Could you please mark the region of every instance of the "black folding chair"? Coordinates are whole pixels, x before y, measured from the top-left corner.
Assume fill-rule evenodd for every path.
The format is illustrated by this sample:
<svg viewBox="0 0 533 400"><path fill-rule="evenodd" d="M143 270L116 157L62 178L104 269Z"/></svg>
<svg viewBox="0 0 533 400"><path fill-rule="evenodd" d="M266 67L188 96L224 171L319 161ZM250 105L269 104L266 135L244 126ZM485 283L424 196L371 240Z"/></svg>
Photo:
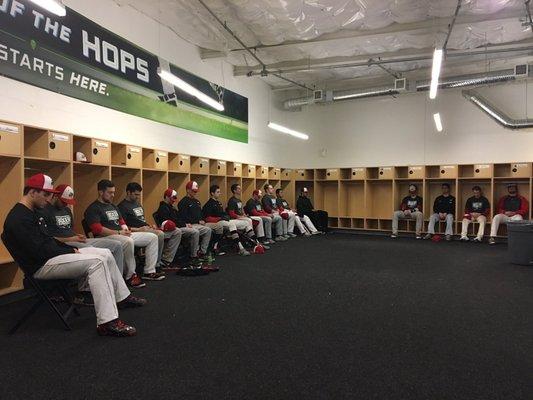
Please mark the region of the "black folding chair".
<svg viewBox="0 0 533 400"><path fill-rule="evenodd" d="M16 332L21 325L30 317L34 314L41 305L45 303L50 307L60 320L65 330L72 330L67 320L72 313L79 317L79 312L74 304L68 286L73 280L41 280L35 279L25 266L14 256L14 252L11 245L6 239L3 232L1 238L5 246L25 275L24 282L36 292L38 297L37 301L31 308L27 310L15 325L8 332L10 335ZM62 297L68 306L67 312L62 313L49 295L55 291Z"/></svg>

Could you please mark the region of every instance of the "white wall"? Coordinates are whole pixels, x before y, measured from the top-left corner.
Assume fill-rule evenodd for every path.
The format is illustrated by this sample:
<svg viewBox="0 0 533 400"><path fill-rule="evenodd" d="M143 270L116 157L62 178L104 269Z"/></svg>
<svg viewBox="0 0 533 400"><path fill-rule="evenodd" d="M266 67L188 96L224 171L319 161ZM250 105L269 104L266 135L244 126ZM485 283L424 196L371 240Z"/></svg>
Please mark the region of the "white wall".
<svg viewBox="0 0 533 400"><path fill-rule="evenodd" d="M511 131L503 128L462 97L460 90L441 90L435 102L428 101L427 93L402 95L395 98L387 97L340 102L328 105L309 105L300 112L288 112L276 111L276 120L298 130L308 132L311 136L309 141L299 143L298 150L282 156L281 164L291 167L313 167L386 166L391 165L465 163L488 162L533 161L533 131ZM533 89L524 82L477 89L486 98L515 118L526 118L533 115ZM445 129L441 134L436 132L432 116L435 111L440 111ZM327 149L327 154L324 158L320 154L320 149Z"/></svg>
<svg viewBox="0 0 533 400"><path fill-rule="evenodd" d="M533 161L533 132L511 131L502 128L462 97L459 90L441 91L436 102L430 103L426 94L413 94L390 98L380 98L341 102L332 105L307 107L301 112L285 112L270 107L269 88L257 78L233 78L230 66L218 60L205 62L200 59L198 49L147 17L128 7L120 7L112 0L65 0L67 5L101 25L151 52L161 55L172 63L248 97L249 101L249 144L243 144L153 122L56 94L5 78L0 78L0 118L72 133L206 157L290 167L372 166L389 165L491 162ZM533 115L533 89L522 83L479 89L483 94L518 119ZM275 121L309 133L311 137L308 142L271 132L266 126L270 113ZM436 134L431 116L435 109L441 112L446 134ZM327 155L322 158L320 149L327 149Z"/></svg>
<svg viewBox="0 0 533 400"><path fill-rule="evenodd" d="M40 89L5 78L0 78L0 119L8 120L88 136L189 154L244 162L277 165L277 143L270 130L266 127L269 109L269 88L258 79L242 78L238 80L232 77L232 68L219 60L208 63L201 60L196 47L181 39L168 29L162 28L152 20L129 7L119 7L115 2L108 0L66 0L65 4L99 24L151 52L161 55L173 63L204 78L224 86L249 98L249 143L245 144L185 130L139 118Z"/></svg>

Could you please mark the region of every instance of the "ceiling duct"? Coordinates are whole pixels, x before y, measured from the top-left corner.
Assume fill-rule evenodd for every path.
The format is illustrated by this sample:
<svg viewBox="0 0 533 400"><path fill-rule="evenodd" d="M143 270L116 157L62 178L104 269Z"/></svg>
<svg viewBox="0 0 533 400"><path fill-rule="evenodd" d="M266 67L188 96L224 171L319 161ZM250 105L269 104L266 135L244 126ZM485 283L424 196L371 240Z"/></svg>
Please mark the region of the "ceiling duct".
<svg viewBox="0 0 533 400"><path fill-rule="evenodd" d="M438 88L445 89L467 87L471 87L506 82L515 80L516 78L514 69L507 69L505 70L495 71L479 74L475 74L452 77L442 79ZM333 91L332 100L335 101L366 98L373 97L400 94L401 91L397 90L393 84L389 86L339 91ZM290 99L286 100L283 105L286 110L290 110L315 103L312 95ZM424 91L429 90L430 84L430 80L416 81L416 91Z"/></svg>
<svg viewBox="0 0 533 400"><path fill-rule="evenodd" d="M478 107L490 117L502 126L506 128L515 130L518 129L533 128L533 119L514 119L492 104L480 95L471 90L463 90L462 93L464 97Z"/></svg>
<svg viewBox="0 0 533 400"><path fill-rule="evenodd" d="M516 79L514 69L495 71L479 74L446 78L441 79L439 85L439 89L457 88L464 87L485 85L510 81ZM429 79L424 81L417 81L416 90L419 91L427 91L430 87L430 83Z"/></svg>

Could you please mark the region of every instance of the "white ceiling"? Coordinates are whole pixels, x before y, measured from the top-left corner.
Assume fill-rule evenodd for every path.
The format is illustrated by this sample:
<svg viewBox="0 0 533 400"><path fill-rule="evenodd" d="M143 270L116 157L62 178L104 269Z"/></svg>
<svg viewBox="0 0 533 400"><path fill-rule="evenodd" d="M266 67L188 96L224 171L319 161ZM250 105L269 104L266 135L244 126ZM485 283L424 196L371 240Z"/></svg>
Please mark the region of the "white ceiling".
<svg viewBox="0 0 533 400"><path fill-rule="evenodd" d="M420 77L426 75L432 61L428 59L434 46L443 46L458 0L204 0L206 4L220 19L224 21L247 46L251 46L270 71L281 71L281 75L309 86L326 87L344 87L348 81L358 82L391 78L390 74L378 67L366 65L369 59L387 59L398 57L401 61L384 65L393 73ZM241 49L237 41L226 32L197 0L115 0L119 5L132 7L167 26L183 38L200 47L204 58L223 58L235 66L235 75L258 74L261 68L253 57ZM462 54L472 49L495 48L516 43L533 45L533 34L530 28L522 25L527 15L524 0L464 0L447 46L450 53ZM445 63L445 73L474 72L511 67L515 57L526 58L533 52L487 54L475 57L468 55L448 59ZM262 78L274 88L283 88L291 85L283 80L271 75ZM404 60L413 57L419 58L413 61Z"/></svg>

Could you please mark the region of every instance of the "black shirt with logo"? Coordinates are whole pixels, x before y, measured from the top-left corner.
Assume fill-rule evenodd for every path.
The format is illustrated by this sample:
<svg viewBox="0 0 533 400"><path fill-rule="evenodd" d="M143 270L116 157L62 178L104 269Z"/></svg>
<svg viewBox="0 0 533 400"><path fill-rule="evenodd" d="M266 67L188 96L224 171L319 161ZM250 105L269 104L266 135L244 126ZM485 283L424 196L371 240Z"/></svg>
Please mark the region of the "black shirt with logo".
<svg viewBox="0 0 533 400"><path fill-rule="evenodd" d="M466 202L465 209L466 213L474 213L487 214L490 209L490 202L486 197L482 196L478 198L474 196L468 198Z"/></svg>
<svg viewBox="0 0 533 400"><path fill-rule="evenodd" d="M140 204L135 201L130 201L125 199L118 204L118 208L127 225L134 228L139 228L150 225L146 221L143 208Z"/></svg>
<svg viewBox="0 0 533 400"><path fill-rule="evenodd" d="M413 197L411 196L406 196L402 201L401 208L404 212L406 210L415 211L422 211L423 200L422 197L418 196Z"/></svg>
<svg viewBox="0 0 533 400"><path fill-rule="evenodd" d="M281 207L286 210L290 210L290 208L289 204L285 199L281 198L277 198L276 201L276 205L278 208Z"/></svg>
<svg viewBox="0 0 533 400"><path fill-rule="evenodd" d="M234 196L228 200L227 212L229 213L231 211L235 212L237 215L242 216L244 215L243 204L242 206L242 201Z"/></svg>
<svg viewBox="0 0 533 400"><path fill-rule="evenodd" d="M263 209L261 202L252 198L247 201L247 202L244 208L247 214L249 215L253 215L253 210L257 210L255 211L262 213Z"/></svg>
<svg viewBox="0 0 533 400"><path fill-rule="evenodd" d="M450 195L446 196L440 195L435 199L433 208L433 212L438 213L455 214L455 210L456 202L455 197Z"/></svg>
<svg viewBox="0 0 533 400"><path fill-rule="evenodd" d="M73 217L70 207L65 207L57 208L56 206L49 204L42 209L36 211L38 215L43 218L46 223L46 229L49 235L53 237L59 237L63 238L77 236L73 228Z"/></svg>
<svg viewBox="0 0 533 400"><path fill-rule="evenodd" d="M187 223L192 224L198 224L201 219L202 221L202 207L200 201L197 199L186 196L182 198L178 204L178 211L181 219Z"/></svg>
<svg viewBox="0 0 533 400"><path fill-rule="evenodd" d="M272 196L268 195L266 195L262 197L261 203L263 208L266 212L271 213L277 209L276 198Z"/></svg>
<svg viewBox="0 0 533 400"><path fill-rule="evenodd" d="M121 222L124 222L121 215L120 211L117 206L111 203L104 203L97 200L90 204L84 213L84 217L88 226L95 224L100 224L104 227L111 230L120 231L121 229Z"/></svg>
<svg viewBox="0 0 533 400"><path fill-rule="evenodd" d="M5 220L3 233L6 244L14 259L24 267L25 271L33 274L45 264L50 259L62 255L75 253L74 248L58 241L49 235L46 226L45 218L18 202L10 211Z"/></svg>

